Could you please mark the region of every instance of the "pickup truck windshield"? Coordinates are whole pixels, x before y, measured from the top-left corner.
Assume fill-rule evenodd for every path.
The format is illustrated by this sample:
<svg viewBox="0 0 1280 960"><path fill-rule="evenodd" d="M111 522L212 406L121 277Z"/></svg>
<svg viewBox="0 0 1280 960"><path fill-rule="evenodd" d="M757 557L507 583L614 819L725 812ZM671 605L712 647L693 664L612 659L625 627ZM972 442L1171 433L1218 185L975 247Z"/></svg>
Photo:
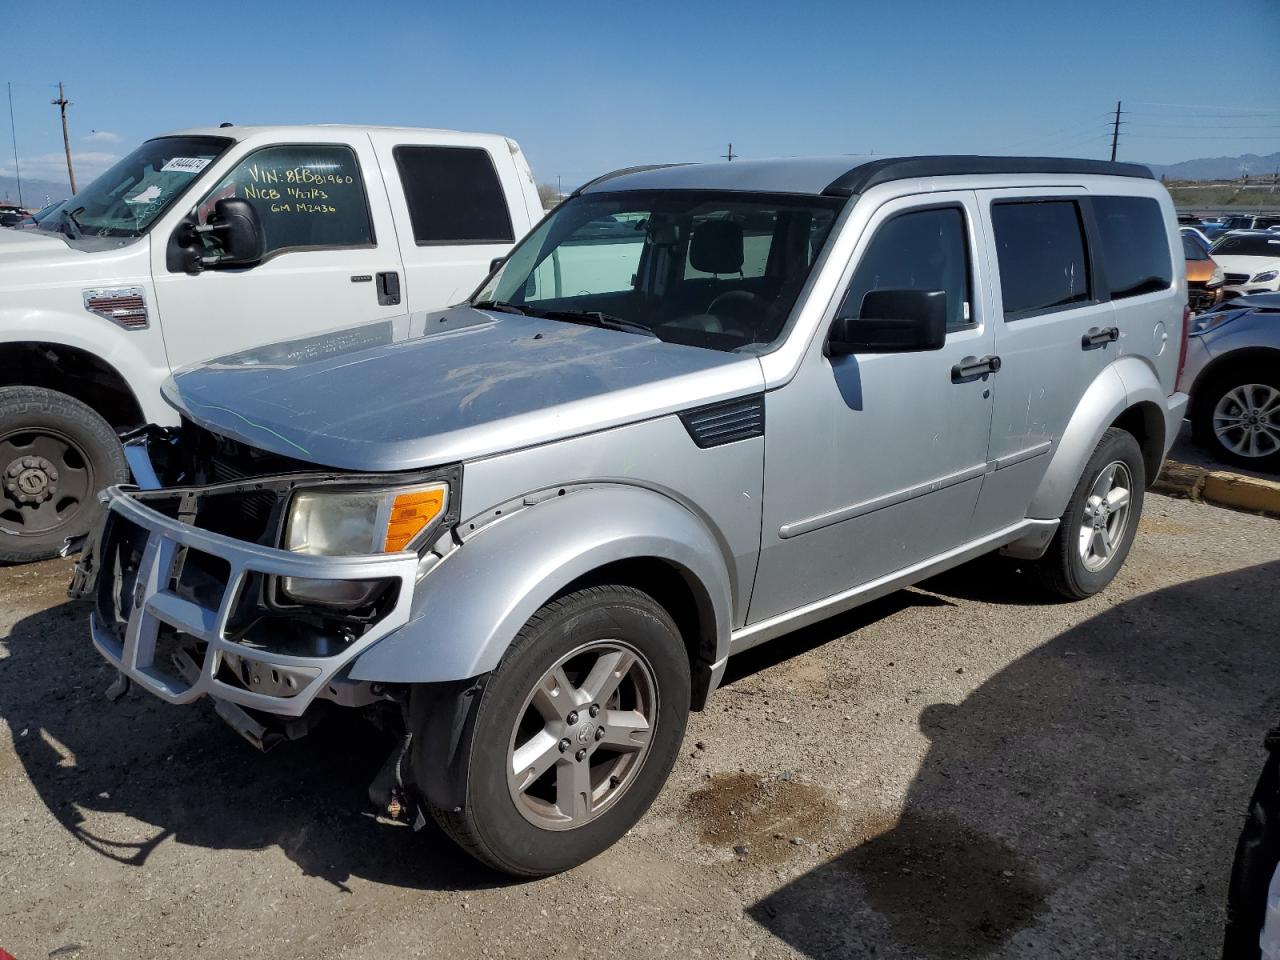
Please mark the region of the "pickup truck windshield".
<svg viewBox="0 0 1280 960"><path fill-rule="evenodd" d="M781 337L793 305L844 201L832 198L722 191L669 190L587 194L568 199L514 250L502 267L482 285L470 302L565 321L589 323L629 334L650 334L664 340L726 351L764 352Z"/></svg>
<svg viewBox="0 0 1280 960"><path fill-rule="evenodd" d="M228 137L162 137L147 141L38 223L39 229L65 233L70 237L137 237L144 233L232 142Z"/></svg>

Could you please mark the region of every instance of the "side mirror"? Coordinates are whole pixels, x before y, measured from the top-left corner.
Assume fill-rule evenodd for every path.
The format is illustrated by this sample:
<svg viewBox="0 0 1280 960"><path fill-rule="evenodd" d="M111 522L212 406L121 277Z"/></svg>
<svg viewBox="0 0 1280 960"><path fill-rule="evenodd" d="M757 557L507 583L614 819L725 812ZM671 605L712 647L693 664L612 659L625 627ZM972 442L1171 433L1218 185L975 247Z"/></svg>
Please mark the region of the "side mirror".
<svg viewBox="0 0 1280 960"><path fill-rule="evenodd" d="M880 289L868 292L859 307L851 307L858 312L856 316L846 315L851 306L846 304L832 324L824 350L828 358L855 353L892 353L940 350L945 344L947 314L947 293L942 291Z"/></svg>
<svg viewBox="0 0 1280 960"><path fill-rule="evenodd" d="M206 225L195 228L198 233L212 233L222 251L214 256L203 258L203 266L210 268L241 266L250 266L261 261L265 246L264 233L255 208L244 198L228 197L217 201Z"/></svg>
<svg viewBox="0 0 1280 960"><path fill-rule="evenodd" d="M505 261L506 257L498 257L491 260L489 266L489 274L491 275L499 269Z"/></svg>

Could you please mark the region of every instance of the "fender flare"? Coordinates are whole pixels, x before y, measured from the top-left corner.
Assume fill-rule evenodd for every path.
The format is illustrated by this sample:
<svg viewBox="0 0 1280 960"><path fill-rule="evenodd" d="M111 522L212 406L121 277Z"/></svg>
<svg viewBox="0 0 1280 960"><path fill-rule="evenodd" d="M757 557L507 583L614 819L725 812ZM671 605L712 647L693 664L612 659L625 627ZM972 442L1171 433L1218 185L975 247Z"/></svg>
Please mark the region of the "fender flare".
<svg viewBox="0 0 1280 960"><path fill-rule="evenodd" d="M159 335L155 330L128 333L99 318L86 313L82 316L56 311L0 310L0 351L10 346L38 343L78 350L93 356L116 373L132 394L147 422L174 426L178 421L177 414L161 397L160 386L169 375L167 360L158 365L150 361L139 344L129 342L128 337Z"/></svg>
<svg viewBox="0 0 1280 960"><path fill-rule="evenodd" d="M1061 517L1089 459L1106 430L1132 407L1153 405L1158 409L1162 435L1159 439L1159 463L1177 431L1177 423L1169 424L1171 413L1165 394L1153 370L1140 358L1129 355L1109 364L1086 389L1053 453L1049 464L1027 512L1028 518L1049 520ZM1148 481L1154 481L1154 471Z"/></svg>
<svg viewBox="0 0 1280 960"><path fill-rule="evenodd" d="M418 584L411 621L362 653L353 663L349 675L354 680L389 683L435 683L472 678L494 670L516 634L539 608L573 582L612 562L651 558L668 563L681 573L714 624L714 661L719 664L728 656L732 594L728 565L711 531L690 511L672 499L650 490L618 484L587 487L521 507L476 531L435 566ZM695 638L701 650L713 638Z"/></svg>

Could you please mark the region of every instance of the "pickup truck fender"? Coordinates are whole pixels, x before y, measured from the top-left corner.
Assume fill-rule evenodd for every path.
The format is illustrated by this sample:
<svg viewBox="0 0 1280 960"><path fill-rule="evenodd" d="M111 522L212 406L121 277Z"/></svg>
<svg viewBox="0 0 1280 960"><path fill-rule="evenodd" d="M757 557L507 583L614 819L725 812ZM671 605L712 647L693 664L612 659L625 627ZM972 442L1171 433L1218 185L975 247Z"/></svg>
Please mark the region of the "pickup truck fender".
<svg viewBox="0 0 1280 960"><path fill-rule="evenodd" d="M1185 401L1171 404L1151 367L1139 357L1127 355L1108 365L1086 389L1053 453L1049 464L1029 507L1027 517L1034 519L1057 519L1063 514L1090 457L1106 430L1131 411L1135 411L1142 425L1138 439L1144 450L1148 485L1153 482L1181 419Z"/></svg>
<svg viewBox="0 0 1280 960"><path fill-rule="evenodd" d="M495 670L512 639L534 612L569 585L604 566L621 561L653 560L665 563L682 576L697 604L702 637L684 637L702 671L695 669L695 700L715 686L728 655L732 602L729 569L712 532L693 513L669 497L647 489L621 484L600 484L573 490L527 505L518 506L470 534L418 583L411 621L358 656L348 675L354 680L403 683L434 683L471 678Z"/></svg>
<svg viewBox="0 0 1280 960"><path fill-rule="evenodd" d="M170 425L178 423L177 413L161 399L160 386L170 373L162 349L154 340L160 335L156 329L129 333L101 318L85 312L71 313L62 310L0 309L0 354L9 344L42 343L73 348L95 356L115 371L134 396L147 422ZM156 360L147 356L147 346L158 347L162 356Z"/></svg>

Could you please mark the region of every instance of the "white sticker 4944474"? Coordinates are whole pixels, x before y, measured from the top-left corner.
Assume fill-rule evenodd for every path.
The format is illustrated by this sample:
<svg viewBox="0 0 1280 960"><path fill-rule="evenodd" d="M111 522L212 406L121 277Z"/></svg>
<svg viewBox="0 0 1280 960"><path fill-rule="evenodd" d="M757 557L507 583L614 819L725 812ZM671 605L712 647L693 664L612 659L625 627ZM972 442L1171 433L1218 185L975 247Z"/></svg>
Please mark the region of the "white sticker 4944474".
<svg viewBox="0 0 1280 960"><path fill-rule="evenodd" d="M173 157L161 167L161 172L200 173L212 160L208 158L180 157Z"/></svg>

